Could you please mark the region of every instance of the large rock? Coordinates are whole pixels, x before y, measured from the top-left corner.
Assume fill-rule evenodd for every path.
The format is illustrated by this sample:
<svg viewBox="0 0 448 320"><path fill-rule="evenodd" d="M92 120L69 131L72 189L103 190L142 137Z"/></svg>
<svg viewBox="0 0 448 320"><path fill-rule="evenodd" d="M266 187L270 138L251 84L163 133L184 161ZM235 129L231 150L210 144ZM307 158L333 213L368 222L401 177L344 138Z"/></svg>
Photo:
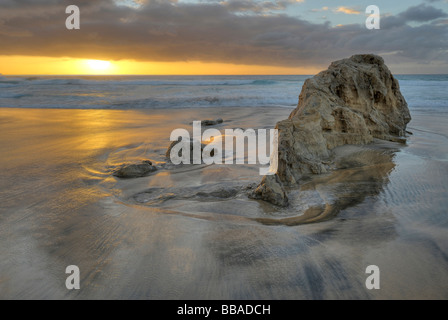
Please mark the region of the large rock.
<svg viewBox="0 0 448 320"><path fill-rule="evenodd" d="M306 81L300 95L298 107L293 111L288 119L278 123L277 128L279 132L279 152L277 177L269 179L264 179L252 196L258 199L262 199L284 207L289 202L284 199L284 186L296 185L304 175L325 173L331 168L332 150L337 147L348 144L367 144L372 142L374 138L392 141L403 141L407 125L411 119L410 113L405 100L400 91L399 84L387 67L381 57L369 54L352 56L351 58L333 62L327 70Z"/></svg>

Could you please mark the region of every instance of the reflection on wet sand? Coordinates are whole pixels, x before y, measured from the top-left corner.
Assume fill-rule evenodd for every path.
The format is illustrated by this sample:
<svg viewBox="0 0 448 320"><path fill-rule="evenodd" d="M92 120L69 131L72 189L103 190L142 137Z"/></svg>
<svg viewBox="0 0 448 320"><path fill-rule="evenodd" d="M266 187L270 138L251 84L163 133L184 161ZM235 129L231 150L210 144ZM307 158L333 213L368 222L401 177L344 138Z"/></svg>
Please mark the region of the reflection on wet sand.
<svg viewBox="0 0 448 320"><path fill-rule="evenodd" d="M284 209L263 202L248 199L247 194L252 182L257 181L256 168L248 166L236 166L205 165L197 166L191 165L163 168L156 174L142 181L119 181L121 189L131 191L122 193L119 199L125 203L152 207L157 206L183 215L187 214L209 220L221 220L225 218L216 216L223 213L228 219L236 219L240 211L242 217L267 225L286 225L291 226L325 221L335 216L344 209L358 205L368 197L374 197L380 194L389 180L389 175L395 167L394 159L395 153L404 146L396 143L378 141L370 146L348 146L340 147L335 150L335 169L327 175L306 177L299 188L289 190L291 205ZM203 216L196 212L204 212ZM207 209L203 211L204 203ZM258 210L252 210L255 205Z"/></svg>
<svg viewBox="0 0 448 320"><path fill-rule="evenodd" d="M335 170L331 173L321 176L310 177L310 181L303 184L299 190L294 192L298 196L302 193L312 194L320 200L307 208L301 216L276 219L261 218L255 220L268 225L282 224L287 225L296 225L320 222L327 220L335 216L341 211L348 208L353 207L361 203L368 197L374 197L378 195L383 191L384 187L389 181L389 175L395 167L394 160L393 162L395 150L381 148L378 144L369 146L349 146L341 147L336 150L336 158ZM301 210L303 203L291 200L292 204L292 210Z"/></svg>
<svg viewBox="0 0 448 320"><path fill-rule="evenodd" d="M446 138L416 130L407 147L391 144L377 144L368 147L338 150L336 169L329 175L306 178L298 189L289 191L293 200L289 209L283 209L247 198L246 187L261 180L257 166L211 166L163 168L170 132L175 128L189 128L192 120L224 118L226 122L220 127L267 128L289 114L290 110L236 108L226 109L176 110L176 116L166 110L123 111L2 109L0 116L0 168L0 298L46 299L327 299L448 298L447 184ZM135 163L147 158L162 168L149 177L122 180L112 176L113 169L125 163ZM382 290L369 292L365 286L365 268L373 264L381 267ZM67 291L65 268L74 264L81 269L81 291ZM440 130L446 129L446 119L421 119L415 117L414 123L424 130L438 121Z"/></svg>

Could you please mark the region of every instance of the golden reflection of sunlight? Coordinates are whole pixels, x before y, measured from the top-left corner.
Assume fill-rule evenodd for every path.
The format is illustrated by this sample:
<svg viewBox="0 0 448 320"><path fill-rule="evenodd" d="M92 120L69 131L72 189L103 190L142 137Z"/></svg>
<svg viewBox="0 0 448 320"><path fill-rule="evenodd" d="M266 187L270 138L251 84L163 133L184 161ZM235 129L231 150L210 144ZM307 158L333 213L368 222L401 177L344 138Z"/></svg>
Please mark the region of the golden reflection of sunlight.
<svg viewBox="0 0 448 320"><path fill-rule="evenodd" d="M111 134L107 128L113 126L117 116L113 112L106 110L101 110L93 111L89 110L89 112L81 113L79 117L75 117L76 121L76 126L81 134L82 140L78 146L78 150L91 151L100 150L111 146L113 141Z"/></svg>

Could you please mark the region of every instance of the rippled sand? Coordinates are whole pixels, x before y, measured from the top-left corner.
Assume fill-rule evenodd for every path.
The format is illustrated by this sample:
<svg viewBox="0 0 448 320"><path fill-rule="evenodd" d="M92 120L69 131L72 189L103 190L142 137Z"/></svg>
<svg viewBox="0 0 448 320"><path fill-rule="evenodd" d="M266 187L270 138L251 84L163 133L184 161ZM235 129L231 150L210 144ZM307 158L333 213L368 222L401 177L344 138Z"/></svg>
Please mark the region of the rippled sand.
<svg viewBox="0 0 448 320"><path fill-rule="evenodd" d="M447 206L448 140L447 117L416 114L408 129L413 132L406 145L378 141L371 145L362 147L346 146L336 150L336 170L330 174L305 178L300 189L290 189L292 202L290 208L282 209L246 197L247 188L260 180L257 166L199 166L163 167L171 131L177 127L190 129L193 120L224 118L225 123L215 128L270 128L290 114L290 109L246 108L126 111L96 110L44 110L0 109L0 177L0 298L227 299L371 299L448 298L448 217ZM134 163L150 158L162 169L148 177L121 181L110 173L123 163ZM65 287L65 267L74 264L81 269L81 290L69 292ZM381 269L381 290L370 291L365 288L366 267L373 264Z"/></svg>

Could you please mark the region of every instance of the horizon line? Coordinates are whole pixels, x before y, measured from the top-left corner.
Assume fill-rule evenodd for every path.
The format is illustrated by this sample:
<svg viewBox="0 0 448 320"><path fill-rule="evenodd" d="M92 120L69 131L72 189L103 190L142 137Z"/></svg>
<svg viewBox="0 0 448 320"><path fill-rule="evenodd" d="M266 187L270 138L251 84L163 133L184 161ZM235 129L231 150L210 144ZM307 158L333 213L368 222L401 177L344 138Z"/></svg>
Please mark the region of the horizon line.
<svg viewBox="0 0 448 320"><path fill-rule="evenodd" d="M28 76L90 76L94 77L103 76L161 76L312 76L316 74L268 74L270 73L264 74L4 74L0 73L0 76L21 76L19 77ZM396 73L393 75L448 75L448 73Z"/></svg>

